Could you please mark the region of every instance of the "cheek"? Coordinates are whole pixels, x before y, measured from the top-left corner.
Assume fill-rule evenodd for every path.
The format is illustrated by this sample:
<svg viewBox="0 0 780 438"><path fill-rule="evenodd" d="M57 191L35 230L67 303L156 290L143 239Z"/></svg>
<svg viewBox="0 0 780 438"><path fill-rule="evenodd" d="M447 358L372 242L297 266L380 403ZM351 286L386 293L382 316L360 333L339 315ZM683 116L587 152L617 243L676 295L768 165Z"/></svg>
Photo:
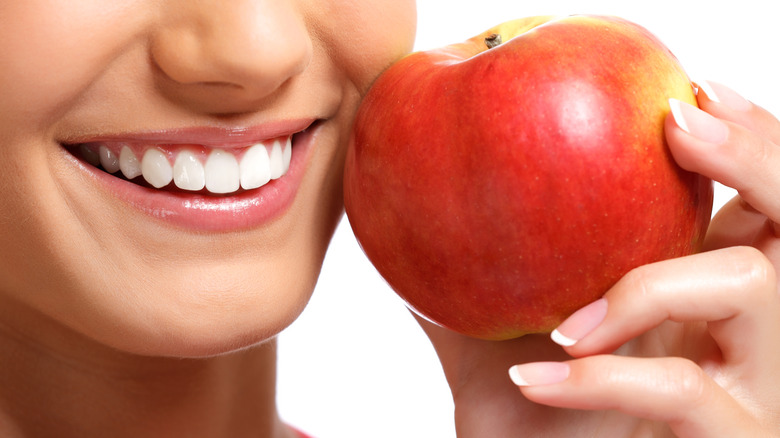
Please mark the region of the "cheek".
<svg viewBox="0 0 780 438"><path fill-rule="evenodd" d="M57 197L59 188L54 182L46 166L41 164L47 162L47 149L41 146L43 140L20 136L0 135L0 184L3 194L0 198L0 240L2 247L0 254L0 286L4 292L29 287L25 278L30 278L41 283L47 282L52 278L47 261L51 258L53 248L64 245L73 248L72 235L62 227L63 217L52 213L54 211L67 211L67 206Z"/></svg>
<svg viewBox="0 0 780 438"><path fill-rule="evenodd" d="M136 6L130 11L130 0L118 0L107 7L105 2L93 0L59 1L30 0L22 2L4 2L0 11L0 51L2 58L0 69L0 83L12 85L3 87L0 102L0 113L3 123L10 127L22 119L28 127L30 122L55 117L58 110L65 107L80 94L111 60L138 32L144 19L144 10Z"/></svg>
<svg viewBox="0 0 780 438"><path fill-rule="evenodd" d="M332 5L333 10L348 11L324 15L326 20L319 28L324 28L323 40L330 45L336 61L341 65L357 87L361 95L365 93L376 77L391 64L412 50L415 36L416 22L415 0L382 0L380 1L335 1L339 6Z"/></svg>

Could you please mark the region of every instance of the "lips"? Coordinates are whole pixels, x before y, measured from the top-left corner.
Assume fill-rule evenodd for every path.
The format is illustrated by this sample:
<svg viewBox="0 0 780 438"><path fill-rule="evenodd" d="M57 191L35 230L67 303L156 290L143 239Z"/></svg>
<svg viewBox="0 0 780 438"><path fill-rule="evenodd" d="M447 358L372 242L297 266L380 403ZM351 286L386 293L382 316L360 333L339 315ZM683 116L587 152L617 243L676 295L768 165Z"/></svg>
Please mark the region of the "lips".
<svg viewBox="0 0 780 438"><path fill-rule="evenodd" d="M129 135L88 138L83 141L64 143L71 161L87 172L100 187L132 208L171 225L198 231L227 231L258 226L279 216L292 202L302 179L307 158L317 127L310 121L299 121L271 127L230 130L207 128Z"/></svg>

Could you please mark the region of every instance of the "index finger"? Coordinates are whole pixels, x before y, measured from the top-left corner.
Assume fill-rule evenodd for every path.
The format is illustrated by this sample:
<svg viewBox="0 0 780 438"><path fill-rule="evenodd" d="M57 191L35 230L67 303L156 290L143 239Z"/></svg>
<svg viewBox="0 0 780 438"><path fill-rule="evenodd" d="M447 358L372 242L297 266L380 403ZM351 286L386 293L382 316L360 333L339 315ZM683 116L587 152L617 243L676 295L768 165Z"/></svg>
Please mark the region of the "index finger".
<svg viewBox="0 0 780 438"><path fill-rule="evenodd" d="M720 119L686 103L672 100L670 104L672 111L665 124L666 135L672 154L680 166L690 171L702 174L737 190L742 198L757 210L776 222L780 222L780 202L777 195L780 191L780 147L761 132L751 130L741 124ZM767 132L775 129L766 127L762 131ZM750 111L759 115L759 110L755 109ZM773 118L773 124L780 125L777 120ZM764 124L765 122L754 121L755 124Z"/></svg>
<svg viewBox="0 0 780 438"><path fill-rule="evenodd" d="M720 119L741 125L776 144L780 144L780 123L770 112L745 98L733 90L721 84L710 81L699 82L698 104L706 112Z"/></svg>

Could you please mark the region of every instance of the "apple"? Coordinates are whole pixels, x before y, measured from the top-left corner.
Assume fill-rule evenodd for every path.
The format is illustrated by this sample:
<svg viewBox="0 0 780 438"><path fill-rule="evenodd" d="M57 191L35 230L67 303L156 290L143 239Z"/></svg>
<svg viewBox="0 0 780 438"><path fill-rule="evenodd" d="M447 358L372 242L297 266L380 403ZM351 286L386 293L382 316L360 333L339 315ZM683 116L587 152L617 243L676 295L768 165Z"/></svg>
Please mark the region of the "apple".
<svg viewBox="0 0 780 438"><path fill-rule="evenodd" d="M657 38L640 26L613 16L530 17L505 23L460 44L408 55L385 71L368 92L358 112L345 164L344 189L346 212L355 235L368 258L393 289L419 315L452 330L482 339L506 339L554 329L570 313L603 295L619 278L638 266L699 251L712 212L712 181L682 169L673 161L662 130L672 97L695 105L694 87L676 58Z"/></svg>

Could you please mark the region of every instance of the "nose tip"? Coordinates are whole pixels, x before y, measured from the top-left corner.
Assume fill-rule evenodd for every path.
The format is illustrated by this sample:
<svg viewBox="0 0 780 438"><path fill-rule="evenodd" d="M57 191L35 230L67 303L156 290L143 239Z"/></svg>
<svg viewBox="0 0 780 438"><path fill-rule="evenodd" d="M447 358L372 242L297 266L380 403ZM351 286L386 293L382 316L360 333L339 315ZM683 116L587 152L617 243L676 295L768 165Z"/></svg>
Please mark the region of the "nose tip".
<svg viewBox="0 0 780 438"><path fill-rule="evenodd" d="M309 64L312 54L312 45L303 19L285 6L286 2L263 2L264 8L219 7L220 2L216 1L213 8L204 7L211 2L185 2L190 5L186 11L179 10L155 33L151 43L151 56L161 74L158 86L171 98L206 111L219 112L238 112L273 93L289 80L303 72Z"/></svg>

